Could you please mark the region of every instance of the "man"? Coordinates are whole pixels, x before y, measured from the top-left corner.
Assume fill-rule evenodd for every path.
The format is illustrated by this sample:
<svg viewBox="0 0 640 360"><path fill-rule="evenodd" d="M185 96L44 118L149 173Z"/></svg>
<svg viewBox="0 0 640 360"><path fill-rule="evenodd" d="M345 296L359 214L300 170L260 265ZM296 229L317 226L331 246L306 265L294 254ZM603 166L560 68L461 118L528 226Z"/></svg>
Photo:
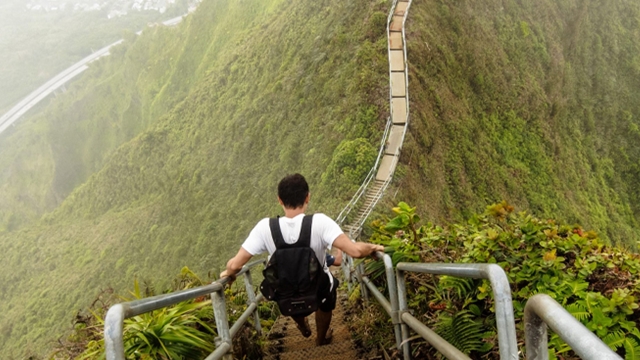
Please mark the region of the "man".
<svg viewBox="0 0 640 360"><path fill-rule="evenodd" d="M336 295L338 280L331 275L325 260L326 251L334 247L355 258L367 257L375 252L384 250L383 246L360 242L352 242L342 231L337 223L324 214L318 213L313 216L311 231L311 239L310 246L314 251L319 262L324 268L324 276L320 279L318 289L318 309L316 313L316 328L317 332L316 345L324 345L330 343L332 335L330 329L330 324L333 310L336 304ZM278 201L284 210L285 216L278 219L284 241L289 244L295 243L298 239L304 215L309 203L310 198L309 187L304 177L298 173L283 178L278 185ZM272 255L276 249L269 225L269 218L265 218L256 225L241 247L236 256L229 260L226 266L226 270L221 273L221 277L233 276L239 272L252 256L267 252ZM303 336L308 337L312 335L306 317L293 317ZM340 261L341 252L338 252L336 262Z"/></svg>

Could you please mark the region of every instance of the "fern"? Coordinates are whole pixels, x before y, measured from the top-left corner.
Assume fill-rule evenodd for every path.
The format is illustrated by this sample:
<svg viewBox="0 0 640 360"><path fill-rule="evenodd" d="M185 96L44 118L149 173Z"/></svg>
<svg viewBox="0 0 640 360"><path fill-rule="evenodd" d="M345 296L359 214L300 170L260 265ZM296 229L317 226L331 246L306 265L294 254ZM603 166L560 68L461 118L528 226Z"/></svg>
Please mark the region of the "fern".
<svg viewBox="0 0 640 360"><path fill-rule="evenodd" d="M620 331L616 331L609 334L603 338L603 342L608 345L611 349L615 351L621 346L625 343L626 337L624 332Z"/></svg>
<svg viewBox="0 0 640 360"><path fill-rule="evenodd" d="M566 306L567 311L578 320L582 322L586 321L587 320L591 317L591 315L584 306L578 303L573 303Z"/></svg>
<svg viewBox="0 0 640 360"><path fill-rule="evenodd" d="M436 332L442 337L457 348L464 353L468 354L473 351L487 351L487 344L483 339L487 337L487 330L480 321L475 321L472 314L467 311L461 311L452 315L447 313L440 314L440 320L436 328Z"/></svg>
<svg viewBox="0 0 640 360"><path fill-rule="evenodd" d="M442 276L440 279L440 285L442 289L452 290L456 293L459 298L464 298L476 288L473 279L457 277L447 276Z"/></svg>
<svg viewBox="0 0 640 360"><path fill-rule="evenodd" d="M625 338L624 342L624 346L626 355L625 356L625 360L640 360L640 345L634 339L630 338Z"/></svg>
<svg viewBox="0 0 640 360"><path fill-rule="evenodd" d="M385 266L383 261L370 261L365 264L365 270L372 280L375 280L381 277L385 276L385 270L386 272ZM360 261L362 260L358 260L353 266L357 266Z"/></svg>

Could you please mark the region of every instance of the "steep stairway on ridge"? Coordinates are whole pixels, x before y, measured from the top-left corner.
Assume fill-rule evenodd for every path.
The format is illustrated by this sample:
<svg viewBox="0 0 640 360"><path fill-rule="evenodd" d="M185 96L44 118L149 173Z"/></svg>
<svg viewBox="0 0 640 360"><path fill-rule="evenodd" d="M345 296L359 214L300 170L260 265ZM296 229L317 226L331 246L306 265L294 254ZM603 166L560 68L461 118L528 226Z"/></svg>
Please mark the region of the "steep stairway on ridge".
<svg viewBox="0 0 640 360"><path fill-rule="evenodd" d="M357 204L357 211L347 224L341 224L343 231L353 239L358 239L364 222L383 195L393 176L399 157L407 128L409 115L408 83L404 29L404 25L411 0L401 0L394 3L388 18L388 43L390 86L390 104L391 114L378 160L371 173L376 175L364 182L368 185ZM345 319L344 303L346 296L339 288L338 295L338 303L334 311L331 326L333 330L333 340L331 344L322 346L315 346L315 316L309 316L309 321L313 336L304 339L292 318L280 316L274 325L269 336L271 353L266 359L296 360L300 359L311 360L354 360L359 358ZM348 206L354 206L357 202L352 202L344 209L348 212L354 211Z"/></svg>

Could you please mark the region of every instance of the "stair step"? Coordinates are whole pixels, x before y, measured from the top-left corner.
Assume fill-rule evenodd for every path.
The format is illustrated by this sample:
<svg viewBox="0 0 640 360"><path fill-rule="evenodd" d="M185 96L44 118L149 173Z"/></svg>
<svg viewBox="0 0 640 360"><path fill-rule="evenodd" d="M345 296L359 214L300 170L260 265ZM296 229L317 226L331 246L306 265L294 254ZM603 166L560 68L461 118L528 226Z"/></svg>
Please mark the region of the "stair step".
<svg viewBox="0 0 640 360"><path fill-rule="evenodd" d="M338 343L304 349L282 353L278 356L280 360L298 360L302 359L309 360L338 360L357 359L357 352L353 350L351 341L343 341Z"/></svg>
<svg viewBox="0 0 640 360"><path fill-rule="evenodd" d="M264 359L283 360L309 360L358 359L357 353L351 340L351 336L345 319L345 315L343 305L345 295L339 291L339 299L333 314L333 319L331 325L333 332L333 341L330 345L318 346L315 345L316 333L315 318L314 314L308 317L310 327L312 331L312 336L308 338L303 337L297 328L295 322L289 317L280 316L272 328L269 334L271 354L266 355Z"/></svg>

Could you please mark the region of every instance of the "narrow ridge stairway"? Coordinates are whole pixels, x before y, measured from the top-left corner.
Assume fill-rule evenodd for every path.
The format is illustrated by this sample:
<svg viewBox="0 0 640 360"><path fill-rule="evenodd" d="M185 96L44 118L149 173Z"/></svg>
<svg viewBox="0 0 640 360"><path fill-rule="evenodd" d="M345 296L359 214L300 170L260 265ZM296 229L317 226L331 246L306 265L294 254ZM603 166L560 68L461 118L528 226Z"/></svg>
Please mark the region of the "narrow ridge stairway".
<svg viewBox="0 0 640 360"><path fill-rule="evenodd" d="M407 65L404 32L404 23L412 0L395 0L388 18L388 40L390 91L390 117L382 140L380 153L370 175L356 195L343 212L349 213L357 210L348 223L342 223L346 216L339 221L344 232L354 241L360 236L364 222L383 195L393 176L407 129L409 109ZM316 334L314 314L308 317L312 333L312 337L304 338L298 329L295 322L290 317L280 316L273 326L269 335L270 343L269 347L270 353L264 358L278 360L331 360L335 359L348 360L358 359L358 353L352 340L345 318L345 309L346 295L338 288L338 299L331 323L333 339L330 345L315 346Z"/></svg>

